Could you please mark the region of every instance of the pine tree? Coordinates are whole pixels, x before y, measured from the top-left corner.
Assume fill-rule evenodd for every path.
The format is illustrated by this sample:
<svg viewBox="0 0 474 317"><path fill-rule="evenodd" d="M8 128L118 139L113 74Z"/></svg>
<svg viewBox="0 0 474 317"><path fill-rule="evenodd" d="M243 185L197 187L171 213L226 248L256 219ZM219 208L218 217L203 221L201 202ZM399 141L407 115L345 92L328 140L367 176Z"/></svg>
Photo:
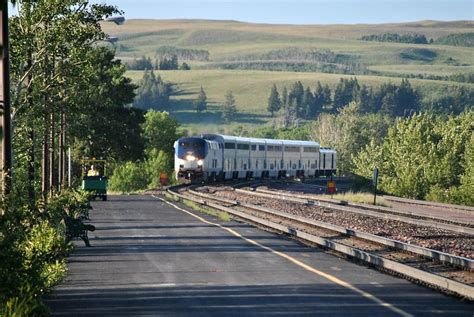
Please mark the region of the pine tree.
<svg viewBox="0 0 474 317"><path fill-rule="evenodd" d="M170 96L172 92L170 85L162 80L161 76L155 76L153 70L145 70L143 77L136 92L136 96L133 105L135 107L143 109L156 109L160 110L165 109L168 105Z"/></svg>
<svg viewBox="0 0 474 317"><path fill-rule="evenodd" d="M320 82L321 81L318 81L316 87L315 93L314 94L313 103L311 109L311 117L314 118L318 117L324 110L325 107L331 107L332 105L331 95L331 91L328 85L322 86Z"/></svg>
<svg viewBox="0 0 474 317"><path fill-rule="evenodd" d="M207 109L207 96L202 86L201 85L200 91L198 97L194 102L194 104L195 108L198 113L203 111Z"/></svg>
<svg viewBox="0 0 474 317"><path fill-rule="evenodd" d="M410 83L409 83L408 79L402 79L400 86L396 90L395 102L396 106L394 110L394 116L402 116L411 114L418 109L419 103L420 98L417 92L412 88Z"/></svg>
<svg viewBox="0 0 474 317"><path fill-rule="evenodd" d="M304 92L303 98L302 101L300 117L307 119L314 117L313 111L312 106L313 108L314 97L309 87L307 87Z"/></svg>
<svg viewBox="0 0 474 317"><path fill-rule="evenodd" d="M229 90L226 94L225 97L225 102L223 108L222 116L223 120L227 123L234 117L237 112L237 110L234 97L232 91Z"/></svg>
<svg viewBox="0 0 474 317"><path fill-rule="evenodd" d="M277 88L275 84L274 84L271 90L271 92L268 101L267 109L271 114L272 118L273 117L275 112L278 112L281 107L281 102Z"/></svg>
<svg viewBox="0 0 474 317"><path fill-rule="evenodd" d="M299 116L302 112L302 104L304 93L304 87L300 81L296 81L293 85L289 94L289 104L293 104L296 115ZM294 103L291 101L294 100Z"/></svg>
<svg viewBox="0 0 474 317"><path fill-rule="evenodd" d="M289 102L289 99L287 87L285 86L282 91L281 100L282 107L287 107Z"/></svg>
<svg viewBox="0 0 474 317"><path fill-rule="evenodd" d="M334 109L336 110L345 106L356 99L360 87L356 78L346 79L341 78L339 83L336 88L334 96Z"/></svg>
<svg viewBox="0 0 474 317"><path fill-rule="evenodd" d="M331 94L331 89L330 89L328 84L327 83L324 87L322 97L322 107L330 107L332 103Z"/></svg>
<svg viewBox="0 0 474 317"><path fill-rule="evenodd" d="M366 85L363 85L360 90L358 96L357 101L359 105L359 112L362 113L368 113L375 112L371 108L372 103L371 102L372 92L368 88Z"/></svg>
<svg viewBox="0 0 474 317"><path fill-rule="evenodd" d="M173 54L170 60L170 68L168 69L177 70L179 66L178 63L178 59L177 55Z"/></svg>

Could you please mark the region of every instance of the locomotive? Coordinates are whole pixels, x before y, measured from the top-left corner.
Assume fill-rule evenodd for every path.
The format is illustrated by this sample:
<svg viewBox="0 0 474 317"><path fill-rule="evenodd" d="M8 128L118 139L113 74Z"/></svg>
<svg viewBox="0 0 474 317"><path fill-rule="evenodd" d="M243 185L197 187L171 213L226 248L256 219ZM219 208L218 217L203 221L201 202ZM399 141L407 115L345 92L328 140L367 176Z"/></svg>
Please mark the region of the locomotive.
<svg viewBox="0 0 474 317"><path fill-rule="evenodd" d="M183 182L204 181L219 181L235 179L296 177L301 178L310 177L329 176L335 174L337 159L335 149L320 147L320 143L307 141L281 140L239 137L216 134L204 134L200 136L179 138L174 144L175 152L175 167L176 179Z"/></svg>

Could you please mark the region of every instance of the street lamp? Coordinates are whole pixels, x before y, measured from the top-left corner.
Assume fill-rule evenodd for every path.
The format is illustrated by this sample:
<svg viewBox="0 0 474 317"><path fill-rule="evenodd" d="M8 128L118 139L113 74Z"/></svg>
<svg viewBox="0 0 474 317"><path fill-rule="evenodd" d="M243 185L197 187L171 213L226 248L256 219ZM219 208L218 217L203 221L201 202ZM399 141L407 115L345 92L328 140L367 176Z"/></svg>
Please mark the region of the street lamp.
<svg viewBox="0 0 474 317"><path fill-rule="evenodd" d="M118 17L110 17L104 20L106 22L112 22L118 25L120 25L124 24L125 20L125 17L121 16L116 16Z"/></svg>
<svg viewBox="0 0 474 317"><path fill-rule="evenodd" d="M114 36L110 36L106 39L102 41L110 43L113 45L118 41L118 37Z"/></svg>

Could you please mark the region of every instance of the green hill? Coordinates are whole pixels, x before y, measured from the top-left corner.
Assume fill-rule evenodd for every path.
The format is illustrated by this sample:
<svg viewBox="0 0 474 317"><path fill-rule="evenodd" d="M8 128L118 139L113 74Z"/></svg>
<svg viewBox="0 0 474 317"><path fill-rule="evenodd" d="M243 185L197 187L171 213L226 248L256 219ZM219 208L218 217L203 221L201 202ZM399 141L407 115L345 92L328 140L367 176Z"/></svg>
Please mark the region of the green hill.
<svg viewBox="0 0 474 317"><path fill-rule="evenodd" d="M119 38L116 44L117 55L127 63L142 56L148 57L154 62L165 52L173 52L179 56L179 61L188 63L193 70L187 71L158 71L164 80L174 83L179 95L174 98L172 112L184 126L197 132L223 129L220 123L219 109L227 89L234 92L240 114L233 124L225 126L226 131L238 125L253 126L267 123L272 120L265 109L271 85L275 82L279 87L291 85L296 79L314 88L316 80L333 85L343 76L357 75L360 82L375 86L387 81L399 82L403 76L423 78L410 80L415 87L424 90L435 90L440 86L459 84L443 80L427 80L432 78L443 79L453 74L474 72L474 48L468 47L431 44L417 44L365 41L358 40L361 36L386 33L409 34L423 34L428 39L436 40L453 34L461 34L471 32L474 25L472 21L441 22L435 21L424 21L412 23L368 25L279 25L244 23L232 21L179 20L128 20L123 26L116 26L109 23L103 25L106 32ZM192 101L202 84L211 103L207 113L197 116L192 109ZM141 79L141 72L130 71L129 75L136 80ZM473 84L463 84L473 88Z"/></svg>

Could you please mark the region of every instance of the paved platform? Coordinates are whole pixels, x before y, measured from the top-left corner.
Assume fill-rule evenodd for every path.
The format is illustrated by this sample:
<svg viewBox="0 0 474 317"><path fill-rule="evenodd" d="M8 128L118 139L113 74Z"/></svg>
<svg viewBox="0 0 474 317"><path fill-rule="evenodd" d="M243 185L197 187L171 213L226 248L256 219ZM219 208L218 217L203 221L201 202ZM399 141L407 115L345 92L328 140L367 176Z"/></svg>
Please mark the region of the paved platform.
<svg viewBox="0 0 474 317"><path fill-rule="evenodd" d="M304 246L290 239L235 221L225 222L196 212L199 219L151 196L111 196L107 202L94 202L90 220L98 229L90 234L92 247L87 249L80 240L69 260L69 274L66 280L53 291L46 301L54 316L293 316L473 316L474 305L460 300L336 257L317 249Z"/></svg>

